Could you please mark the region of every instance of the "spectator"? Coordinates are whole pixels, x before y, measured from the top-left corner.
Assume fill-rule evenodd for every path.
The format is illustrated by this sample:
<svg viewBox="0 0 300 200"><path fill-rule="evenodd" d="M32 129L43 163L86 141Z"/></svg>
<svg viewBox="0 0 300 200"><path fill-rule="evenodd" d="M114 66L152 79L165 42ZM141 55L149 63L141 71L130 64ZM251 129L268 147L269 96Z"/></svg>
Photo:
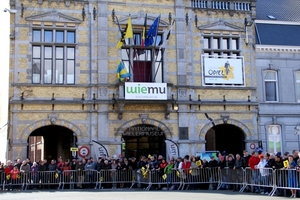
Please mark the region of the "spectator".
<svg viewBox="0 0 300 200"><path fill-rule="evenodd" d="M82 160L78 160L80 161L76 164L75 170L76 170L77 183L77 187L81 189L82 188L82 184L84 181L84 166Z"/></svg>
<svg viewBox="0 0 300 200"><path fill-rule="evenodd" d="M265 169L265 167L267 163L267 162L263 155L260 155L260 162L254 167L259 170L260 174L260 184L263 185L267 185L268 169ZM268 194L268 188L266 187L261 187L260 190L261 190L261 194Z"/></svg>
<svg viewBox="0 0 300 200"><path fill-rule="evenodd" d="M251 170L252 184L253 184L257 185L259 180L259 171L255 169L256 165L260 162L260 159L258 157L258 153L255 151L253 151L251 156L248 162L248 164ZM260 191L258 186L254 186L254 190L251 192L259 193Z"/></svg>
<svg viewBox="0 0 300 200"><path fill-rule="evenodd" d="M294 157L291 155L289 155L288 160L288 168L287 166L288 172L288 187L292 188L291 191L292 195L289 197L293 198L296 198L296 188L298 188L298 184L296 170L295 170L297 165L295 161L294 162Z"/></svg>

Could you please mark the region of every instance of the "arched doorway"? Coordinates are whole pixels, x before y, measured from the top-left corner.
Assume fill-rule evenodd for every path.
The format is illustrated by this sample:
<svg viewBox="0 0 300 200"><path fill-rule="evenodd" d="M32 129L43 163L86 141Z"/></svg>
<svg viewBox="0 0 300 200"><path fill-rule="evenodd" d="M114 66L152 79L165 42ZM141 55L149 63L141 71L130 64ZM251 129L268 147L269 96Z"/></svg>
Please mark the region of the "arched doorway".
<svg viewBox="0 0 300 200"><path fill-rule="evenodd" d="M53 125L41 127L35 130L29 135L28 140L28 156L34 161L38 161L43 159L47 159L49 163L51 159L56 159L61 156L63 159L69 159L73 158L72 153L70 150L71 147L75 146L77 139L73 134L72 130L61 126Z"/></svg>
<svg viewBox="0 0 300 200"><path fill-rule="evenodd" d="M146 158L149 154L156 156L161 155L165 157L166 153L165 134L163 130L158 127L151 125L147 124L143 124L141 125L137 125L127 128L122 135L122 155L128 158L133 157L139 158L141 156L146 156Z"/></svg>
<svg viewBox="0 0 300 200"><path fill-rule="evenodd" d="M238 127L234 125L228 124L221 124L216 126L215 126L208 130L206 136L205 135L206 145L206 151L214 151L216 150L222 153L222 152L226 151L226 154L232 153L234 155L238 153L238 154L242 155L242 153L245 148L245 136L243 130Z"/></svg>

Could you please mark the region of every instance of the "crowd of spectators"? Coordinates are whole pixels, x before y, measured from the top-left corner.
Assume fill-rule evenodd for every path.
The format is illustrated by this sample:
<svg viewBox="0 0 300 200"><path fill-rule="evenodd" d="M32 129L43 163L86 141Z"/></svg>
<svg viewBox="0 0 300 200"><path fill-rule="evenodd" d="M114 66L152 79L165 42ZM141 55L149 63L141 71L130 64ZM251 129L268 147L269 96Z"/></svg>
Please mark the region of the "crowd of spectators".
<svg viewBox="0 0 300 200"><path fill-rule="evenodd" d="M53 172L52 176L55 183L64 182L69 183L72 178L76 179L76 183L72 188L93 188L98 186L94 184L97 180L96 173L101 172L101 178L104 183L102 187L106 188L127 187L131 187L132 178L134 175L136 184L133 186L144 188L146 183L140 180L147 178L147 173L154 171L161 177L166 180L167 185L155 185L152 189L161 189L165 187L170 190L176 190L178 185L172 183L172 176L177 170L182 172L180 178L187 179L189 183L200 181L204 184L186 184L184 189L216 189L238 191L242 188L242 170L247 168L251 171L246 178L258 184L257 186L247 187L245 191L264 194L269 194L272 188L259 186L262 182L266 183L270 174L267 170L282 169L296 169L287 173L288 179L288 187L298 187L297 173L300 162L297 149L290 154L286 152L282 156L280 152L274 154L264 153L261 151L253 151L251 155L245 150L242 156L238 154L234 155L230 154L227 155L220 153L216 156L211 156L209 160L202 159L198 156L188 156L173 158L166 160L161 154L157 157L149 155L148 157L142 155L139 159L133 158L117 158L115 157L111 158L104 155L95 162L92 157L85 159L79 159L65 160L59 158L48 163L46 159L38 162L31 162L29 158L24 160L18 159L13 163L9 160L6 164L0 162L0 178L1 183L6 183L6 187L0 189L11 190L25 189L14 186L8 187L10 184L16 182L20 177L24 177L28 180L25 174L30 173L31 175L30 180L32 187L28 189L57 188L57 185L52 185L48 184L51 177L40 176L41 172ZM213 169L219 170L230 169L232 174L225 177L228 184L208 184L212 177L208 177L209 181L204 179L197 169ZM291 195L291 197L296 197L296 190L279 189L277 195ZM230 184L231 181L236 181L241 184ZM73 178L72 172L76 172ZM82 184L84 183L92 183L90 184ZM283 180L278 179L279 182Z"/></svg>

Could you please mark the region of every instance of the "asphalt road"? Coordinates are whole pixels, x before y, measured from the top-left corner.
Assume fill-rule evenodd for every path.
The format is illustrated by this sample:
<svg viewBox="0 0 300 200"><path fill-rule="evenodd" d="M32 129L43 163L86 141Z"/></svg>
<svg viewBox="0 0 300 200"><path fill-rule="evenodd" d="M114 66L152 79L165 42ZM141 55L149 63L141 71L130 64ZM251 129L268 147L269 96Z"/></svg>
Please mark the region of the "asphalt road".
<svg viewBox="0 0 300 200"><path fill-rule="evenodd" d="M8 192L4 192L0 191L0 200L18 200L22 199L31 200L64 200L68 199L77 200L185 200L200 199L223 200L251 200L256 199L263 200L267 199L270 200L287 199L287 197L272 197L265 195L256 194L250 193L241 193L229 191L206 191L202 190L192 191L193 190L187 191L136 191L128 190L130 191L114 190L113 191L107 190L63 190L35 191L27 190L29 191Z"/></svg>

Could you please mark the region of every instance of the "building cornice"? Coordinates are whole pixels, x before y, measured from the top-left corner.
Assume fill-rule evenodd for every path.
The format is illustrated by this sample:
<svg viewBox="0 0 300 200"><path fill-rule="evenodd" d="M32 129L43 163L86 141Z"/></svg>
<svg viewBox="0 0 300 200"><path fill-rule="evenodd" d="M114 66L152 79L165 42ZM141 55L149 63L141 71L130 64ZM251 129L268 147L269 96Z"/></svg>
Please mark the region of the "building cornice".
<svg viewBox="0 0 300 200"><path fill-rule="evenodd" d="M271 53L276 52L293 53L300 53L300 46L288 46L272 45L262 45L256 44L255 46L256 52L269 52Z"/></svg>

